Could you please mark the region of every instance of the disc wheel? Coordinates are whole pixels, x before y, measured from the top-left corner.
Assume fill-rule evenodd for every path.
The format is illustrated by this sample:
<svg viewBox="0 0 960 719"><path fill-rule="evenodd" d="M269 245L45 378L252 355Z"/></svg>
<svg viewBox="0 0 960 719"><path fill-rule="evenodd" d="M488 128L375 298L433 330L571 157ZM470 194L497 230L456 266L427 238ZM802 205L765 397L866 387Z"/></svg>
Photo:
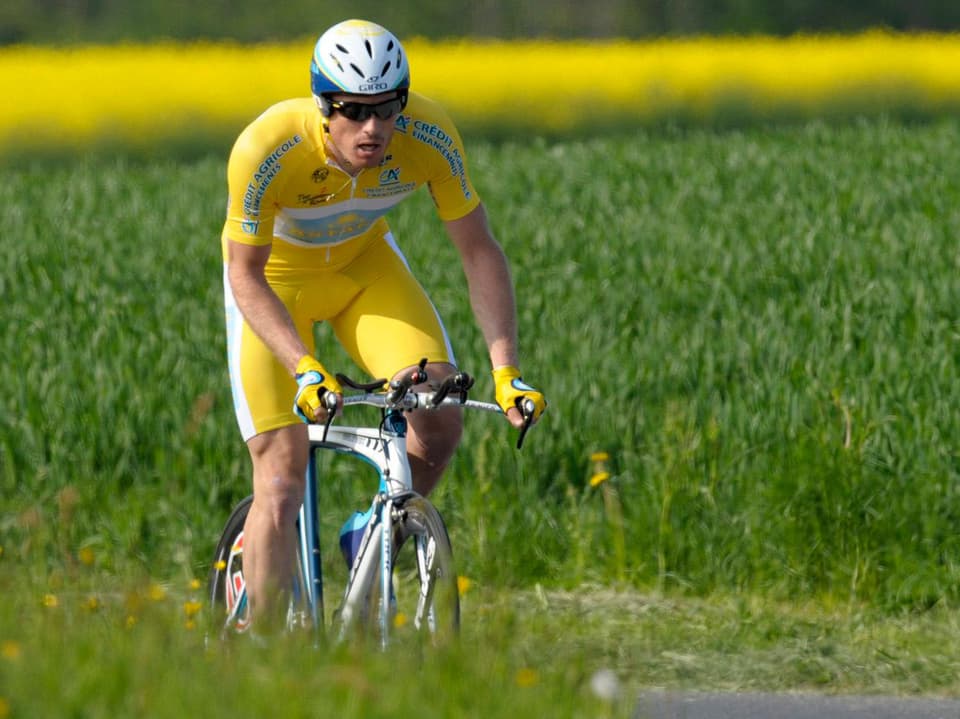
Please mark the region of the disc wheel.
<svg viewBox="0 0 960 719"><path fill-rule="evenodd" d="M208 593L212 609L212 624L226 633L245 631L250 625L250 612L243 572L243 528L253 500L252 495L242 500L233 510L224 528L214 555L214 561L210 571L208 583Z"/></svg>
<svg viewBox="0 0 960 719"><path fill-rule="evenodd" d="M244 526L254 498L249 495L235 507L225 526L216 550L208 581L208 593L212 609L212 626L220 631L222 637L246 632L250 625L250 608L243 568L244 542ZM287 630L294 631L311 627L312 623L305 594L301 589L305 584L300 552L297 556L297 573L293 580L286 620Z"/></svg>

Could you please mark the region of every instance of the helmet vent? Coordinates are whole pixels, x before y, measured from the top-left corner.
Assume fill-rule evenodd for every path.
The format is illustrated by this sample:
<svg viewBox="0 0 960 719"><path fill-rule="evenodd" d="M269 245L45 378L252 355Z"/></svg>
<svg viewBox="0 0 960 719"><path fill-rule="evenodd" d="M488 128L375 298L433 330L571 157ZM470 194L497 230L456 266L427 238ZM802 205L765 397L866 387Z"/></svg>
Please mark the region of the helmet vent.
<svg viewBox="0 0 960 719"><path fill-rule="evenodd" d="M351 62L350 67L363 79L367 78L366 77L365 73L356 65L352 63Z"/></svg>
<svg viewBox="0 0 960 719"><path fill-rule="evenodd" d="M387 63L385 63L381 71L381 76L386 75L390 68L390 64L389 60Z"/></svg>
<svg viewBox="0 0 960 719"><path fill-rule="evenodd" d="M349 54L349 50L344 46L340 44L336 44L336 48L341 52L345 54Z"/></svg>
<svg viewBox="0 0 960 719"><path fill-rule="evenodd" d="M373 59L373 50L370 41L365 39L364 44L369 57Z"/></svg>
<svg viewBox="0 0 960 719"><path fill-rule="evenodd" d="M386 48L387 52L391 52L393 49L395 45L393 41L391 40L390 40Z"/></svg>

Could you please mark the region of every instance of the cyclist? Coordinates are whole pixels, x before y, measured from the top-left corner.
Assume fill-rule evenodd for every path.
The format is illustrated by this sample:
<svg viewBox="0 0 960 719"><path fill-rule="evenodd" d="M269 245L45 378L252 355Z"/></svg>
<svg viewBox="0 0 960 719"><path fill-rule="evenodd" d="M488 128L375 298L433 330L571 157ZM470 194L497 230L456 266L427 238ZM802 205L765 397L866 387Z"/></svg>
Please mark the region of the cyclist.
<svg viewBox="0 0 960 719"><path fill-rule="evenodd" d="M469 178L460 136L448 116L436 103L411 91L407 56L398 38L376 23L351 19L328 28L316 42L310 67L312 97L282 101L263 112L239 135L229 158L227 216L222 236L229 373L238 423L252 459L254 499L244 530L244 573L258 632L280 626L295 561L295 519L302 502L308 447L305 423L326 421L324 396L329 393L342 402L342 388L314 355L313 327L325 321L355 363L373 377L397 378L406 374L425 356L430 380L448 376L456 365L447 334L432 303L412 273L385 220L385 213L426 183L450 240L459 252L472 309L489 350L497 401L514 427L523 426L517 402L526 397L535 405L534 422L547 407L543 394L522 381L518 365L514 291L506 257L491 232L485 211ZM427 495L438 482L458 443L463 426L459 409L410 413L408 442L415 489ZM348 522L344 534L359 527Z"/></svg>

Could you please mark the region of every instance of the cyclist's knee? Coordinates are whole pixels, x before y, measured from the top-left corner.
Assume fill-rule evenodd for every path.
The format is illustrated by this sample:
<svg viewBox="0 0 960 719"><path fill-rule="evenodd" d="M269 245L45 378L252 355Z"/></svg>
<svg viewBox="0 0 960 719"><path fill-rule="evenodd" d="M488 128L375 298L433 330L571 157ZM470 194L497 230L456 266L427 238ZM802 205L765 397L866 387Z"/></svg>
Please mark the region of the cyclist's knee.
<svg viewBox="0 0 960 719"><path fill-rule="evenodd" d="M413 412L408 416L409 432L410 438L423 449L425 453L438 461L444 461L452 455L459 443L463 432L463 420L462 411L455 407L446 407L436 410L421 410Z"/></svg>
<svg viewBox="0 0 960 719"><path fill-rule="evenodd" d="M300 427L289 427L255 436L247 442L253 463L254 501L258 510L269 513L277 523L293 522L302 504L308 447L305 434Z"/></svg>

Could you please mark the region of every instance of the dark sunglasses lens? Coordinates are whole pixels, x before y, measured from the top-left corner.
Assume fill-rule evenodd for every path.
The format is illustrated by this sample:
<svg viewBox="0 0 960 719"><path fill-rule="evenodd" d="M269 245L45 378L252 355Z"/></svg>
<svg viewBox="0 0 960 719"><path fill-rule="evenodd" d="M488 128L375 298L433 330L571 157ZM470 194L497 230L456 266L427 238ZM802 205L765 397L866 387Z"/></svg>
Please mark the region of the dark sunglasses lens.
<svg viewBox="0 0 960 719"><path fill-rule="evenodd" d="M367 119L370 116L366 105L359 103L345 102L336 106L337 111L346 118L352 121L359 121Z"/></svg>
<svg viewBox="0 0 960 719"><path fill-rule="evenodd" d="M379 119L383 120L387 120L398 114L402 109L402 103L398 97L375 106L371 106L371 110L376 114Z"/></svg>
<svg viewBox="0 0 960 719"><path fill-rule="evenodd" d="M375 115L382 120L386 120L390 119L399 113L403 107L403 103L398 97L379 104L373 105L364 103L346 102L337 104L333 107L343 116L352 121L363 122L373 115Z"/></svg>

